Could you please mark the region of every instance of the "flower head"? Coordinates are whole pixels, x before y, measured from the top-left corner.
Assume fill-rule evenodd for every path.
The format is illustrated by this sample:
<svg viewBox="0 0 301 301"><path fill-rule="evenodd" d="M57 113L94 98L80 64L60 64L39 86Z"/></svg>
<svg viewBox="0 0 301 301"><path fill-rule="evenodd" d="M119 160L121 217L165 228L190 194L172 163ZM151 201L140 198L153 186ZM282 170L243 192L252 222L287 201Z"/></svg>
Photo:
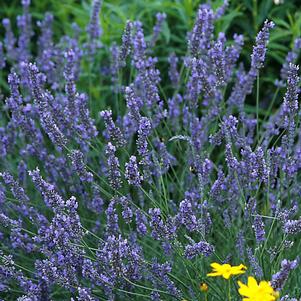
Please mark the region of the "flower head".
<svg viewBox="0 0 301 301"><path fill-rule="evenodd" d="M208 290L208 285L204 282L200 283L200 287L199 285L201 291L203 292L207 292Z"/></svg>
<svg viewBox="0 0 301 301"><path fill-rule="evenodd" d="M275 301L279 297L279 293L275 291L274 290L269 282L265 281L260 281L260 283L257 283L256 279L253 277L248 277L248 281L247 285L242 283L241 281L238 281L239 289L239 294L244 297L242 301Z"/></svg>
<svg viewBox="0 0 301 301"><path fill-rule="evenodd" d="M247 268L245 265L241 264L238 266L232 266L229 264L224 264L212 263L211 266L213 269L213 271L212 272L207 274L207 276L212 277L222 276L223 278L228 279L233 275L243 274Z"/></svg>

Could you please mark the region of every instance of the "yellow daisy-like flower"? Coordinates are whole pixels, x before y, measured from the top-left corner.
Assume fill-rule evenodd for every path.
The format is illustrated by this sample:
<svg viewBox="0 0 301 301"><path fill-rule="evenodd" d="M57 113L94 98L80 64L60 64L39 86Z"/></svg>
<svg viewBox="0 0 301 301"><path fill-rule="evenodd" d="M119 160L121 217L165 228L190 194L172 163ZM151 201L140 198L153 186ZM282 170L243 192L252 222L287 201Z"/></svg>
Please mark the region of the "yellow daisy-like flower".
<svg viewBox="0 0 301 301"><path fill-rule="evenodd" d="M238 281L239 289L239 294L244 297L242 301L275 301L279 297L279 293L275 291L274 290L270 284L270 283L266 281L262 281L258 284L255 278L253 277L248 277L248 281L247 285L244 284L240 281Z"/></svg>
<svg viewBox="0 0 301 301"><path fill-rule="evenodd" d="M241 264L238 266L232 266L229 264L224 264L212 263L211 266L213 269L213 271L212 272L207 274L207 276L212 277L222 276L223 278L228 279L233 275L244 274L247 269L247 267L245 265Z"/></svg>

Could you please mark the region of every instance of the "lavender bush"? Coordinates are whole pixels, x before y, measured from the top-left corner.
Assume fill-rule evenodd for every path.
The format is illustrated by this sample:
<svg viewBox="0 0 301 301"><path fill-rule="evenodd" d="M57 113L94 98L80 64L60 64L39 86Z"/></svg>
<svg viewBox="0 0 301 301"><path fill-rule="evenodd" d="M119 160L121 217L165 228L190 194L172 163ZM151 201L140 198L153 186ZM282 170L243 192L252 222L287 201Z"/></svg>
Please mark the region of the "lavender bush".
<svg viewBox="0 0 301 301"><path fill-rule="evenodd" d="M216 32L215 24L227 11L228 1L216 10L208 4L201 4L196 13L194 24L187 34L187 53L181 58L172 50L163 64L169 63L168 71L163 68L155 53L164 25L170 18L164 13L156 13L152 33L146 36L142 20L127 21L121 38L108 46L101 43L102 30L99 19L103 1L94 0L86 29L86 40L80 39L78 26L73 24L73 34L55 41L52 30L53 14L47 13L36 25L31 14L29 0L22 0L23 12L17 19L18 35L14 30L15 20L3 19L4 37L0 44L0 67L7 80L8 94L4 90L1 114L0 233L0 300L36 301L65 300L91 301L102 300L226 300L242 300L235 286L228 286L228 282L207 277L212 262L236 265L243 263L247 270L242 277L255 276L258 281L266 279L278 295L270 299L243 299L252 301L257 300L296 300L301 297L301 283L299 262L301 225L300 196L301 143L299 98L300 86L298 61L301 39L297 37L293 48L286 58L279 76L270 86L275 91L265 99L260 98L260 83L269 51L269 38L276 24L266 19L256 37L248 66L240 59L245 40L242 34L227 35L223 32ZM101 85L106 93L93 96L93 85ZM284 97L279 107L274 101L277 95ZM252 102L254 110L250 110L247 102ZM107 53L106 61L100 53Z"/></svg>

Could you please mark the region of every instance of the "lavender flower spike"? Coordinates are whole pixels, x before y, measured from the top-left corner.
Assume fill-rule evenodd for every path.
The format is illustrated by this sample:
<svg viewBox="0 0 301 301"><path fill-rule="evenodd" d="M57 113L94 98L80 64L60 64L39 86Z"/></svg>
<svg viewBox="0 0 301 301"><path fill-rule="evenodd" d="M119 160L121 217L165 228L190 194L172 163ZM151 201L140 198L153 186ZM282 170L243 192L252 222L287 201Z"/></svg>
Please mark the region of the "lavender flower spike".
<svg viewBox="0 0 301 301"><path fill-rule="evenodd" d="M0 42L0 69L1 71L4 67L5 69L6 63L6 58L3 52L3 44L4 43Z"/></svg>
<svg viewBox="0 0 301 301"><path fill-rule="evenodd" d="M180 81L180 75L177 69L178 59L178 58L175 53L173 53L169 56L168 61L170 65L168 73L169 77L174 88L178 88L177 87Z"/></svg>
<svg viewBox="0 0 301 301"><path fill-rule="evenodd" d="M100 0L94 0L90 22L87 29L89 36L92 41L98 39L101 35L102 31L101 30L99 19L99 14L101 9L102 3L102 1Z"/></svg>
<svg viewBox="0 0 301 301"><path fill-rule="evenodd" d="M166 18L166 14L164 13L157 13L156 16L156 23L153 29L153 35L150 44L150 48L154 47L157 40L161 31L162 25Z"/></svg>
<svg viewBox="0 0 301 301"><path fill-rule="evenodd" d="M140 121L138 132L137 147L138 152L142 158L145 158L147 156L148 152L148 144L147 139L150 134L151 130L151 124L150 120L146 117L142 117Z"/></svg>
<svg viewBox="0 0 301 301"><path fill-rule="evenodd" d="M121 147L125 145L126 142L124 136L119 127L116 126L112 118L112 111L110 110L107 110L100 112L100 116L104 119L105 125L108 132L109 137L112 141L117 147Z"/></svg>
<svg viewBox="0 0 301 301"><path fill-rule="evenodd" d="M256 218L255 216L254 221L252 227L254 229L256 240L257 243L259 244L263 241L265 240L265 229L264 224L260 215L256 215Z"/></svg>
<svg viewBox="0 0 301 301"><path fill-rule="evenodd" d="M38 67L34 64L30 63L25 65L28 73L28 77L31 91L35 99L35 103L36 103L39 110L40 120L41 118L41 123L46 132L54 144L60 147L64 147L67 141L64 135L61 131L56 123L52 113L49 101L53 100L49 92L44 91L41 85L41 79L43 75L39 73Z"/></svg>
<svg viewBox="0 0 301 301"><path fill-rule="evenodd" d="M72 150L70 155L69 156L71 160L73 166L76 171L80 177L80 179L84 182L91 182L93 181L93 177L92 173L88 172L86 168L86 166L84 162L84 156L82 152L78 150Z"/></svg>
<svg viewBox="0 0 301 301"><path fill-rule="evenodd" d="M29 170L29 174L31 177L33 182L43 197L46 204L50 206L54 209L61 208L65 206L65 203L63 199L56 191L54 185L50 184L47 182L41 177L39 168L34 169L36 170L30 171Z"/></svg>
<svg viewBox="0 0 301 301"><path fill-rule="evenodd" d="M299 75L298 77L299 66L292 64L289 65L287 84L287 90L284 99L283 105L283 109L285 113L290 115L294 115L297 113L298 109L298 100L299 90L298 86L299 82Z"/></svg>
<svg viewBox="0 0 301 301"><path fill-rule="evenodd" d="M247 254L250 264L255 275L260 278L263 276L263 271L257 259L254 255L251 249L252 248L247 248Z"/></svg>
<svg viewBox="0 0 301 301"><path fill-rule="evenodd" d="M65 81L66 79L65 91L67 95L68 103L68 109L71 116L69 116L74 118L74 117L76 113L76 108L75 110L76 104L75 105L77 93L75 83L74 67L75 63L75 52L71 49L70 49L65 53L66 63L64 73Z"/></svg>
<svg viewBox="0 0 301 301"><path fill-rule="evenodd" d="M119 170L120 167L118 158L115 156L116 148L111 142L109 142L106 148L105 152L107 157L108 173L108 177L111 187L116 190L117 189L121 187L121 174Z"/></svg>
<svg viewBox="0 0 301 301"><path fill-rule="evenodd" d="M131 48L130 49L131 43L131 34L133 26L132 22L128 20L122 37L122 45L119 54L119 65L121 66L125 66L126 64L126 57L129 55Z"/></svg>
<svg viewBox="0 0 301 301"><path fill-rule="evenodd" d="M4 46L5 46L8 58L15 60L17 56L17 53L15 45L16 43L16 39L12 30L10 20L6 18L2 20L2 23L5 29L5 33Z"/></svg>
<svg viewBox="0 0 301 301"><path fill-rule="evenodd" d="M297 219L299 220L287 220L284 225L284 230L286 234L296 234L301 232L301 218Z"/></svg>
<svg viewBox="0 0 301 301"><path fill-rule="evenodd" d="M214 247L208 243L203 241L201 241L192 245L187 245L185 248L184 256L188 259L192 259L197 256L201 254L205 256L210 256L214 251Z"/></svg>
<svg viewBox="0 0 301 301"><path fill-rule="evenodd" d="M128 181L128 183L135 186L139 186L140 185L143 178L140 174L137 163L137 160L135 156L131 156L129 162L125 164L125 176Z"/></svg>
<svg viewBox="0 0 301 301"><path fill-rule="evenodd" d="M298 266L299 262L299 258L296 259L292 261L285 259L281 262L281 267L280 271L273 275L272 278L271 284L274 289L277 290L282 290L288 278L290 272L296 268Z"/></svg>
<svg viewBox="0 0 301 301"><path fill-rule="evenodd" d="M2 172L4 173L0 173L0 177L2 177L5 183L5 184L9 186L12 193L16 199L22 203L24 202L28 202L29 200L28 196L26 195L24 190L20 185L13 177L10 173L6 172Z"/></svg>
<svg viewBox="0 0 301 301"><path fill-rule="evenodd" d="M265 58L267 48L266 47L268 42L269 36L269 31L276 25L271 21L266 20L262 29L258 34L256 38L256 44L253 48L253 51L251 57L251 67L250 72L249 72L251 76L256 77L257 75L258 70L263 67L263 65Z"/></svg>

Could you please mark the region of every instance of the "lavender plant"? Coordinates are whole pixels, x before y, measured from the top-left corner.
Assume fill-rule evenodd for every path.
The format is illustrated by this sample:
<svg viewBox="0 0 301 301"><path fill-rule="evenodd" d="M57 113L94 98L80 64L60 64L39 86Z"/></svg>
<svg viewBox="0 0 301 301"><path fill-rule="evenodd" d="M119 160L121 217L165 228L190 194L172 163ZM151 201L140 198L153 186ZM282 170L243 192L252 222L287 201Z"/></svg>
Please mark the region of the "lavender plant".
<svg viewBox="0 0 301 301"><path fill-rule="evenodd" d="M301 148L299 95L300 87L298 60L301 38L296 39L292 51L287 55L276 84L270 84L283 99L279 107L274 102L269 110L260 98L259 83L270 51L268 43L275 24L267 19L255 38L249 67L240 59L245 37L239 33L229 37L226 32L216 32L215 25L227 12L228 1L216 10L206 3L199 6L193 26L187 34L187 53L181 58L172 50L166 60L170 66L164 69L155 55L168 14L159 11L155 16L153 29L148 36L141 20L126 21L122 38L106 46L101 39L103 31L100 20L102 1L95 0L91 8L91 19L86 21L86 40L79 39L78 26L73 25L73 34L54 41L52 32L53 16L48 13L34 25L29 1L22 0L23 12L17 19L18 34L14 30L14 20L2 19L5 34L0 44L0 68L7 77L8 89L1 109L0 180L0 297L4 300L50 301L59 300L95 301L100 300L225 300L225 292L230 300L251 300L296 300L301 297L299 259L301 226L300 193ZM220 281L209 277L221 276L226 279L241 274L244 282L249 275L248 287L239 281L239 290L228 281ZM104 96L95 97L91 88L95 84L102 85L109 91L107 100ZM267 297L258 293L253 276L261 283L274 294ZM256 110L247 110L249 100L256 96ZM209 274L210 264L215 271ZM101 53L107 53L107 61Z"/></svg>

